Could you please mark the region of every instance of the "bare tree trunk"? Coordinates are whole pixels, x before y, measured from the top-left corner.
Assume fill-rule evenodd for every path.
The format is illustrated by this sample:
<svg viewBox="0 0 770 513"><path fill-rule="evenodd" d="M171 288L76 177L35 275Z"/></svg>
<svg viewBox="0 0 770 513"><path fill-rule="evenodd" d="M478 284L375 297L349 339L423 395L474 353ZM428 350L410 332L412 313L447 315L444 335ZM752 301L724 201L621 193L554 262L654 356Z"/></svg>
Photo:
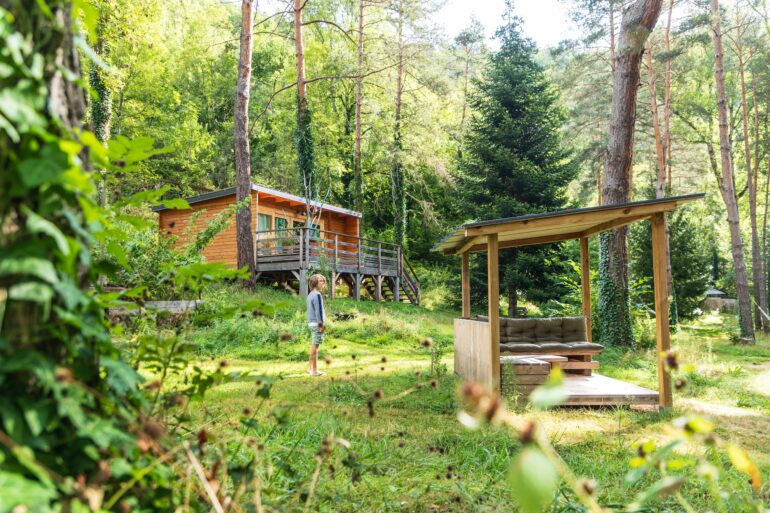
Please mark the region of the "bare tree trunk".
<svg viewBox="0 0 770 513"><path fill-rule="evenodd" d="M663 0L637 0L625 10L622 20L613 76L613 97L608 150L603 179L602 197L604 205L620 204L629 201L631 194L631 177L638 84L640 80L640 66L645 43L659 16ZM626 245L627 227L601 235L600 286L601 333L605 342L611 345L632 344L633 339L628 301L628 274Z"/></svg>
<svg viewBox="0 0 770 513"><path fill-rule="evenodd" d="M236 214L236 227L237 261L238 268L247 268L249 272L247 284L252 287L255 283L255 270L254 247L252 230L251 195L251 185L250 149L248 134L248 108L250 95L251 67L253 39L252 32L254 13L254 0L242 0L242 23L240 41L240 54L234 113L234 142L236 173L236 201L241 207Z"/></svg>
<svg viewBox="0 0 770 513"><path fill-rule="evenodd" d="M396 99L395 104L394 149L394 158L391 175L391 179L394 213L394 242L403 248L405 244L406 220L406 197L404 189L402 154L403 147L401 119L402 101L404 82L404 37L403 32L404 14L403 0L397 0L397 35L398 53Z"/></svg>
<svg viewBox="0 0 770 513"><path fill-rule="evenodd" d="M650 97L653 129L656 149L657 163L656 198L664 198L666 195L666 164L665 143L661 134L658 110L656 87L652 53L652 45L648 38L646 57L646 61L648 73L648 84ZM673 277L671 265L669 235L669 229L667 219L663 219L666 233L666 260L667 282L669 294L674 295L674 290ZM670 303L675 324L676 322L676 304L672 301Z"/></svg>
<svg viewBox="0 0 770 513"><path fill-rule="evenodd" d="M732 245L732 251L736 276L736 288L737 292L742 335L752 341L754 340L754 330L751 319L750 294L742 238L740 230L740 222L733 176L731 147L724 74L724 62L719 4L718 0L711 0L713 30L712 34L715 54L715 78L717 93L717 107L719 118L719 127L722 176L722 184L721 191L726 207Z"/></svg>
<svg viewBox="0 0 770 513"><path fill-rule="evenodd" d="M355 81L355 140L354 159L355 209L360 212L363 212L363 184L362 161L361 143L362 135L362 108L363 86L364 44L364 14L365 0L359 0L358 48L357 63L358 75Z"/></svg>
<svg viewBox="0 0 770 513"><path fill-rule="evenodd" d="M615 7L614 4L614 0L610 0L609 4L609 24L610 46L610 60L611 70L614 74L616 62L616 41L615 30L614 11Z"/></svg>
<svg viewBox="0 0 770 513"><path fill-rule="evenodd" d="M294 33L297 79L297 126L296 130L297 152L297 164L300 176L303 195L306 201L306 225L310 226L312 215L311 206L315 190L314 148L311 127L311 114L308 103L305 70L305 58L304 53L302 11L306 4L306 0L294 0Z"/></svg>
<svg viewBox="0 0 770 513"><path fill-rule="evenodd" d="M765 332L770 331L770 322L761 312L768 312L765 272L765 264L762 255L757 216L757 187L759 159L758 148L758 111L756 107L757 101L755 85L752 80L755 107L754 112L755 153L752 165L748 133L748 112L743 55L742 40L738 46L742 101L744 142L749 189L751 234L752 240L752 272L755 307L755 327L760 328Z"/></svg>
<svg viewBox="0 0 770 513"><path fill-rule="evenodd" d="M466 51L464 67L463 84L463 99L460 124L460 139L458 147L458 157L462 159L467 111L468 80L469 76L470 52L470 46Z"/></svg>
<svg viewBox="0 0 770 513"><path fill-rule="evenodd" d="M671 138L671 132L670 128L671 120L671 75L672 71L671 44L671 30L673 6L674 0L669 0L666 28L664 34L664 40L666 56L664 82L664 123L663 142L666 168L668 194L671 194L672 188Z"/></svg>

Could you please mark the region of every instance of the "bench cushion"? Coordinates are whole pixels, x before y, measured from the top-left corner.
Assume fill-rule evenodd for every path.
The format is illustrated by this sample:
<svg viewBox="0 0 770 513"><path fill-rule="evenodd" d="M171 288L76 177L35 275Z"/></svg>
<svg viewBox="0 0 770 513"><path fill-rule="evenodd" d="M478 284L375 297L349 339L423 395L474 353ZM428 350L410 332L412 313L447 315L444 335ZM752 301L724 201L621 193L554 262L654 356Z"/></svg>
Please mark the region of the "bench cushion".
<svg viewBox="0 0 770 513"><path fill-rule="evenodd" d="M527 318L516 318L500 317L500 330L501 352L540 354L558 353L565 351L574 354L583 351L590 353L600 352L604 347L587 341L585 321L583 317ZM488 321L488 316L478 315L477 320Z"/></svg>
<svg viewBox="0 0 770 513"><path fill-rule="evenodd" d="M554 343L532 344L501 344L500 349L502 353L508 352L522 354L557 354L561 352L567 352L574 353L582 351L590 353L599 352L604 349L602 345L588 342L580 342L576 343Z"/></svg>

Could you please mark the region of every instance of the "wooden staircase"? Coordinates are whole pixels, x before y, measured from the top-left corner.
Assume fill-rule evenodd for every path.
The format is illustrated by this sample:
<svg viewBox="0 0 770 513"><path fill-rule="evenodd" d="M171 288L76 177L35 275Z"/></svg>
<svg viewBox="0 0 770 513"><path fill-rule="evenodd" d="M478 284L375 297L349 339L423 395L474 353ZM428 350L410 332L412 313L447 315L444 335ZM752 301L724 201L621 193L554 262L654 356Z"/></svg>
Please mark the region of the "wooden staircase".
<svg viewBox="0 0 770 513"><path fill-rule="evenodd" d="M414 270L407 260L402 257L403 267L400 269L398 281L395 277L371 275L361 275L361 288L366 291L370 298L377 300L377 279L381 280L379 301L396 301L396 292L398 292L398 302L419 305L421 301L420 284L418 279ZM353 290L355 286L355 276L350 274L341 274L339 278L343 281Z"/></svg>

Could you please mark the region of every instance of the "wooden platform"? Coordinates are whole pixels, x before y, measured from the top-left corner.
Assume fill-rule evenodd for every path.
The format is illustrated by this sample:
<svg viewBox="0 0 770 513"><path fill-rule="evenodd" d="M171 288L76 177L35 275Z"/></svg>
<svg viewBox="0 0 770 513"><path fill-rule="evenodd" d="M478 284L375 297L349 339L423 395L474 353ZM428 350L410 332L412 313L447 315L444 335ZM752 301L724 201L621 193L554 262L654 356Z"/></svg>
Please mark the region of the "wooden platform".
<svg viewBox="0 0 770 513"><path fill-rule="evenodd" d="M569 393L569 397L563 405L568 406L630 405L657 405L659 400L658 392L595 373L589 376L565 374L564 381Z"/></svg>

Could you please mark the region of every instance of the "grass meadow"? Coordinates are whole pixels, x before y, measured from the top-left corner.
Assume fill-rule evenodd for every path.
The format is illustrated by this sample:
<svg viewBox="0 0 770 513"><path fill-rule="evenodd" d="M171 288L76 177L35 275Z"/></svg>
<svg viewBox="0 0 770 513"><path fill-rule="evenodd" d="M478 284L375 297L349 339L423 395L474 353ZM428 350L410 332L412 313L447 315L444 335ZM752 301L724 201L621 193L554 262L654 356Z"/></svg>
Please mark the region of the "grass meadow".
<svg viewBox="0 0 770 513"><path fill-rule="evenodd" d="M282 292L260 288L256 297L277 307L275 314L211 321L195 327L186 335L195 345L195 366L223 365L248 374L210 390L204 400L191 406L191 436L202 426L220 450L258 456L265 487L261 498L266 508L345 512L350 511L516 511L516 501L509 490L507 478L511 460L522 445L514 432L496 425L470 431L457 420L459 382L452 370L452 319L456 312L445 310L430 311L412 306L336 299L326 304L330 322L325 343L321 346L319 368L328 375L314 378L306 374L309 335L305 327L304 300ZM765 482L770 478L770 340L762 337L754 347L731 345L728 335L734 328L735 318L711 314L683 326L672 336L681 364L694 366L682 374L688 385L675 393L675 408L663 412L618 408L565 408L536 413L520 407L516 414L538 420L558 452L577 475L596 480L598 498L603 506L624 505L655 479L655 475L629 486L625 478L639 443L650 440L662 445L671 437L670 422L683 415L699 414L715 422L717 434L744 447L760 468ZM610 349L600 354L601 373L655 389L657 381L653 348ZM754 494L746 476L733 469L725 455L710 450L706 458L718 469L722 488L730 493L721 510L746 511L737 499ZM715 503L712 490L696 481L685 483L680 493L699 511L711 510ZM225 287L211 292L208 308L215 310L219 304L249 301L252 295ZM695 455L704 449L685 445L670 472L684 474L695 472ZM584 511L566 489L554 501L552 511ZM646 511L682 511L672 497L654 500ZM337 313L347 313L352 319L334 321ZM330 447L323 442L330 435L339 440ZM330 451L328 459L315 458L319 451Z"/></svg>

